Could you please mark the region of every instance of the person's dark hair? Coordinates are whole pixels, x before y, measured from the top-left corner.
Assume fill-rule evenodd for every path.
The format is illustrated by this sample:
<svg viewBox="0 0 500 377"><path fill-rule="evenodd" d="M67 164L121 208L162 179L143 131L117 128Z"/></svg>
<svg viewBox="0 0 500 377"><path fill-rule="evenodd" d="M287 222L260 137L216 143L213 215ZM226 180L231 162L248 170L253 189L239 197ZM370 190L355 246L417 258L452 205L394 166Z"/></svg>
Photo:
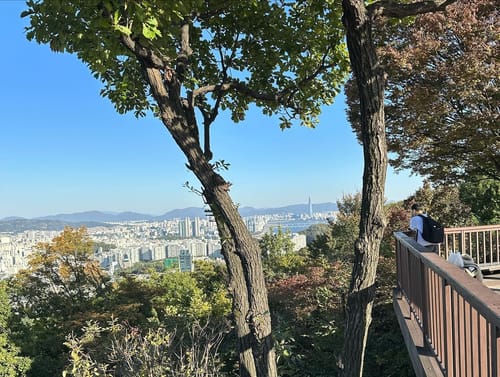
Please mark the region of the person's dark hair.
<svg viewBox="0 0 500 377"><path fill-rule="evenodd" d="M411 207L412 210L418 211L422 210L422 206L419 204L418 203L414 203Z"/></svg>

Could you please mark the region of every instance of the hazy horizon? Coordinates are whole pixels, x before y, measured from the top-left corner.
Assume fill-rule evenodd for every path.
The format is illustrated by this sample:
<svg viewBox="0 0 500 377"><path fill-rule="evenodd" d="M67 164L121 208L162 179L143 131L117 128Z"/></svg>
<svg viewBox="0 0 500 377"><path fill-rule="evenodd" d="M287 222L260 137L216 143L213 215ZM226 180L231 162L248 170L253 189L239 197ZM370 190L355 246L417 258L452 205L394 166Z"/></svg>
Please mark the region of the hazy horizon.
<svg viewBox="0 0 500 377"><path fill-rule="evenodd" d="M94 209L82 211L74 212L63 212L59 213L43 214L39 216L29 217L20 216L14 215L5 216L0 218L0 222L1 221L11 218L34 219L59 216L70 215L82 214L89 213L98 213L112 215L118 215L122 214L131 213L150 216L161 216L171 212L187 210L191 208L198 209L203 209L205 206L188 206L190 207L174 208L156 213L142 212L131 211L127 210L123 211L107 211L98 209ZM257 210L275 209L284 208L292 206L296 206L301 205L307 206L309 202L304 202L302 203L291 203L283 205L277 206L256 207L254 206L240 206L241 209L250 208ZM336 206L336 202L325 202L317 203L311 202L312 206L318 205L333 204Z"/></svg>

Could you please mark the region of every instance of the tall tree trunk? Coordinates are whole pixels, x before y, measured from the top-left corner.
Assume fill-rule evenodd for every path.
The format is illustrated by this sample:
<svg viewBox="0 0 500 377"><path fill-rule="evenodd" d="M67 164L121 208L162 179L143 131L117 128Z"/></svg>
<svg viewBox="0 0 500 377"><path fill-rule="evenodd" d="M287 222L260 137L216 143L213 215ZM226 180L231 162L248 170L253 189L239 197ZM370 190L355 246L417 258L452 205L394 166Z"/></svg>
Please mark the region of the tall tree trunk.
<svg viewBox="0 0 500 377"><path fill-rule="evenodd" d="M212 205L212 210L218 229L221 241L222 252L228 269L229 281L229 290L232 297L232 309L233 317L236 327L236 333L238 341L240 373L240 377L247 377L256 376L256 372L255 363L253 357L251 338L251 331L246 319L246 315L249 311L249 304L243 267L240 259L236 253L236 248L228 227L224 222L223 218L219 215L217 206Z"/></svg>
<svg viewBox="0 0 500 377"><path fill-rule="evenodd" d="M221 239L229 233L231 240L234 244L235 254L241 261L227 266L234 274L239 273L239 265L241 265L245 283L242 287L243 280L240 276L236 277L234 295L242 295L236 299L236 305L246 313L235 313L236 325L242 326L237 331L243 336L248 336L248 340L240 341L240 346L251 344L256 373L251 377L273 377L277 376L274 344L271 333L271 320L259 245L249 232L242 218L228 193L230 185L214 169L205 156L200 145L198 130L194 114L194 109L187 101L180 98L179 84L174 75L163 81L161 73L158 69L145 65L145 72L158 105L162 121L188 160L188 165L200 182L203 188L203 194L207 202L220 218L222 226L218 228ZM243 325L242 314L247 324ZM232 257L225 260L231 262ZM239 352L247 352L244 348ZM243 374L252 371L246 370Z"/></svg>
<svg viewBox="0 0 500 377"><path fill-rule="evenodd" d="M235 311L235 319L237 324L245 321L246 325L242 328L244 336L249 339L240 339L240 345L245 347L251 343L256 372L256 376L261 377L277 376L277 372L275 359L274 344L271 333L271 321L261 257L261 253L258 243L250 234L244 222L228 194L226 184L210 186L208 181L204 186L204 195L208 203L213 203L218 209L221 215L234 243L237 256L240 260L245 280L245 286L238 285L238 289L233 292L244 296L240 289L246 289L247 303L237 299L236 304L240 303L241 307L236 309L245 309L246 312ZM239 278L236 283L241 284L242 282ZM251 333L247 333L247 325ZM233 267L239 264L235 263Z"/></svg>
<svg viewBox="0 0 500 377"><path fill-rule="evenodd" d="M387 150L386 145L383 102L384 98L384 73L378 62L371 34L371 22L363 0L343 0L344 23L347 35L347 42L351 65L357 84L360 97L362 135L364 156L364 167L361 216L359 228L359 236L355 244L355 257L346 308L346 327L341 362L341 375L345 377L363 376L363 362L375 291L375 280L379 254L379 249L385 225L383 206L384 202L384 192L387 164Z"/></svg>

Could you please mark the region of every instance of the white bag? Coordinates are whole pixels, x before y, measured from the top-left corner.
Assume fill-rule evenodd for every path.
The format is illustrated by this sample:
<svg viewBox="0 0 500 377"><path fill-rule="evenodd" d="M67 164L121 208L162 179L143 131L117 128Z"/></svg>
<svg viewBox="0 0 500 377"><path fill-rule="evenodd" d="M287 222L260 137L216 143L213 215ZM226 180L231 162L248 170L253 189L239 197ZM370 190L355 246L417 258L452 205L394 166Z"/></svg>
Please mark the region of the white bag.
<svg viewBox="0 0 500 377"><path fill-rule="evenodd" d="M463 268L464 266L464 262L461 254L458 252L451 251L449 254L447 261L449 262L459 267L459 268Z"/></svg>

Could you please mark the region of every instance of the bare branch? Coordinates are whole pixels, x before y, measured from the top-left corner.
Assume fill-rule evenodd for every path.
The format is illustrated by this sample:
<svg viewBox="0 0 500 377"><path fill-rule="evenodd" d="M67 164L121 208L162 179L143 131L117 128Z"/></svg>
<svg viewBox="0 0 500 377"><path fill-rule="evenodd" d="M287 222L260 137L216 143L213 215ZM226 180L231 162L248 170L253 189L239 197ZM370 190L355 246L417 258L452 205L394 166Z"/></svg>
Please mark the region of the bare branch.
<svg viewBox="0 0 500 377"><path fill-rule="evenodd" d="M391 0L383 0L370 4L367 8L372 17L376 17L383 16L391 18L402 18L431 12L442 11L449 5L457 1L458 0L432 0L415 2L415 3L404 4Z"/></svg>

